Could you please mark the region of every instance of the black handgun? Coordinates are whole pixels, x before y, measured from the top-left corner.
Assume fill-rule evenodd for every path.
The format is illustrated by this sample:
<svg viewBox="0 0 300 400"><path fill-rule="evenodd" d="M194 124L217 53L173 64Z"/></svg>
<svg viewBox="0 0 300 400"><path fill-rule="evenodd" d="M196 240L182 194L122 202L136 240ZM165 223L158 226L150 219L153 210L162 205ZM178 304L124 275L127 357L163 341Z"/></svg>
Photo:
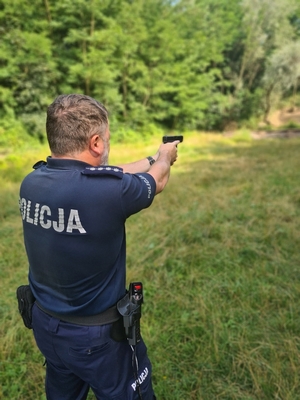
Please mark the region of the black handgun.
<svg viewBox="0 0 300 400"><path fill-rule="evenodd" d="M164 144L166 143L175 142L173 141L178 141L183 142L183 135L179 135L171 136L166 135L162 137L162 140Z"/></svg>

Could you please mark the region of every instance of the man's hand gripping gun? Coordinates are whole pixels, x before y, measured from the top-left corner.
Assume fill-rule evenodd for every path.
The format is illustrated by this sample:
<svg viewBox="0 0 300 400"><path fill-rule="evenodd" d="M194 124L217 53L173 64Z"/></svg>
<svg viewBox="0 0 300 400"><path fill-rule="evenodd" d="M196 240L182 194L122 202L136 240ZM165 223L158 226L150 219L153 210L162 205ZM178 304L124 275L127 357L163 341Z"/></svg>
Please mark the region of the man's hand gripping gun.
<svg viewBox="0 0 300 400"><path fill-rule="evenodd" d="M135 345L141 340L140 329L141 307L143 300L143 287L141 282L134 282L130 284L128 293L117 303L117 308L119 312L123 318L123 323L125 330L126 336L130 345Z"/></svg>

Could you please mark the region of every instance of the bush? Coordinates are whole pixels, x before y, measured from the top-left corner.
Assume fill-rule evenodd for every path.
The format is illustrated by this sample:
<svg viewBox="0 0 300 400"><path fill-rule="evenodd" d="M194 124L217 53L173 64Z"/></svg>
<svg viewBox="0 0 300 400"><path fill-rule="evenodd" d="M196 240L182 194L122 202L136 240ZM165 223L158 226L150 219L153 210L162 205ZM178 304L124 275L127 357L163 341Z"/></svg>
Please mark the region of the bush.
<svg viewBox="0 0 300 400"><path fill-rule="evenodd" d="M5 149L5 152L9 152L24 145L29 144L33 145L37 141L29 136L24 126L21 121L16 120L12 118L5 118L0 120L0 148Z"/></svg>

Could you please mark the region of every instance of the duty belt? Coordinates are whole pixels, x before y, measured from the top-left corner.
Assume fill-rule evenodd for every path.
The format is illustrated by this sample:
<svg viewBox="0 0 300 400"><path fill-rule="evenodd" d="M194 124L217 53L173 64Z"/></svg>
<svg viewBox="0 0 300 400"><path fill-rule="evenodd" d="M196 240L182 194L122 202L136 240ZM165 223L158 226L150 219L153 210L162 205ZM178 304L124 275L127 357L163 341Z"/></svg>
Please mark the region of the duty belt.
<svg viewBox="0 0 300 400"><path fill-rule="evenodd" d="M116 306L114 306L101 313L95 315L89 316L74 316L58 314L44 309L36 300L36 303L40 310L41 310L47 314L62 321L79 325L92 326L96 326L109 324L119 320L121 316L118 311Z"/></svg>

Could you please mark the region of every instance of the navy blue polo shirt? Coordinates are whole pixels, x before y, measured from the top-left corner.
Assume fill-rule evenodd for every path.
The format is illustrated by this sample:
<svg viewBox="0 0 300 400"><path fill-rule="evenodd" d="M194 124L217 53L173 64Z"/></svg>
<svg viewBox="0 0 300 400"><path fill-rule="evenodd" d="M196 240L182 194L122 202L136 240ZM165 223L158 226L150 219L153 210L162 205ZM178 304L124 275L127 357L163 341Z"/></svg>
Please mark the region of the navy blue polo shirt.
<svg viewBox="0 0 300 400"><path fill-rule="evenodd" d="M125 231L125 222L128 217L149 206L152 202L155 194L156 186L154 178L147 173L133 174L124 173L121 168L110 166L93 167L83 162L69 159L54 159L49 157L46 164L38 167L23 180L20 190L20 208L23 221L24 241L29 263L29 281L33 294L42 307L46 310L65 315L95 315L114 305L125 293L126 248Z"/></svg>

